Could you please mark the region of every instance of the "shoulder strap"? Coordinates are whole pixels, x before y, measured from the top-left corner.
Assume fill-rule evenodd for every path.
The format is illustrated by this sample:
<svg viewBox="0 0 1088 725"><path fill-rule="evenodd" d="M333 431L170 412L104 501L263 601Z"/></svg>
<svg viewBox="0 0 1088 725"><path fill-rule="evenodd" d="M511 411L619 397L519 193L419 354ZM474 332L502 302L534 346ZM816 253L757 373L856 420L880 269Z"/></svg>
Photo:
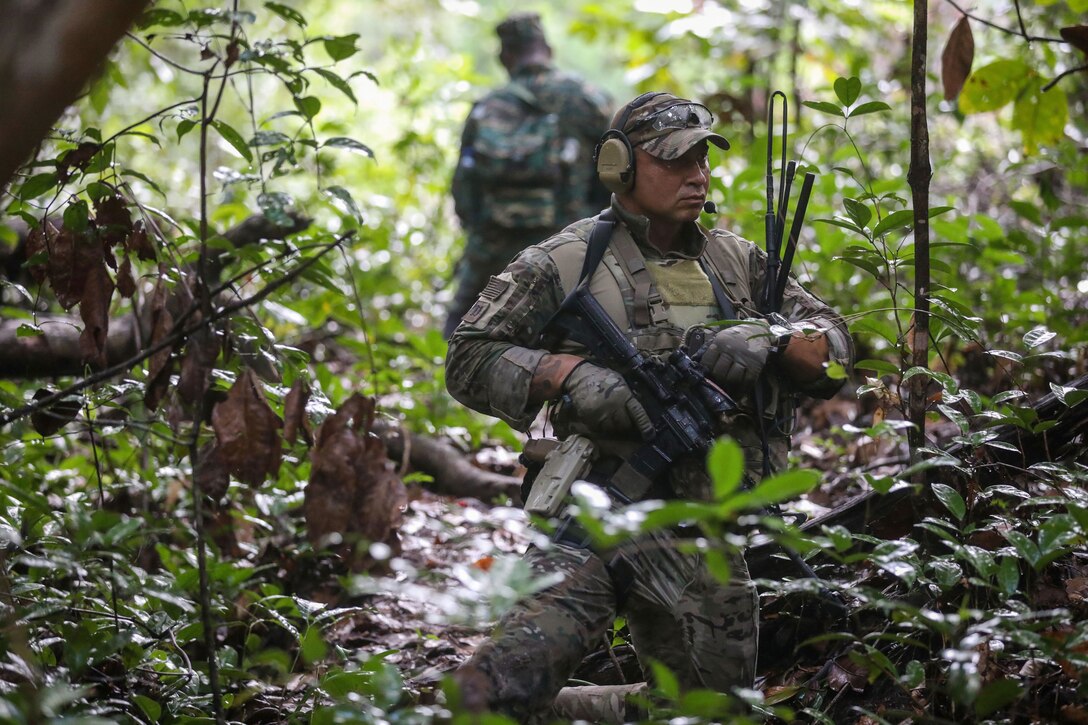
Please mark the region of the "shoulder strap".
<svg viewBox="0 0 1088 725"><path fill-rule="evenodd" d="M699 263L711 284L714 296L721 311L723 320L731 320L736 319L736 312L732 302L726 293L715 271L711 269L705 255L699 257Z"/></svg>
<svg viewBox="0 0 1088 725"><path fill-rule="evenodd" d="M611 239L616 222L612 209L603 210L594 225L587 243L587 248L578 280L568 293L556 312L556 315L568 308L576 290L591 277L600 263Z"/></svg>
<svg viewBox="0 0 1088 725"><path fill-rule="evenodd" d="M539 100L529 87L518 81L510 81L504 89L519 100L538 110L543 111Z"/></svg>

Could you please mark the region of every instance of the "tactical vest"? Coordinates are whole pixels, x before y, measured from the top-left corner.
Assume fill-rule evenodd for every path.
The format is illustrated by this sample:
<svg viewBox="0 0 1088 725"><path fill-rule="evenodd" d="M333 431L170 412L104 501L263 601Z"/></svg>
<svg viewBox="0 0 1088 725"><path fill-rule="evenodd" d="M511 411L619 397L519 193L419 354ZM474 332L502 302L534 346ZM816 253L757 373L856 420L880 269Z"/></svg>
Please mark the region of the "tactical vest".
<svg viewBox="0 0 1088 725"><path fill-rule="evenodd" d="M617 224L602 260L590 277L589 290L617 325L638 349L649 354L666 354L680 345L684 330L672 323L666 302L657 289L644 257L626 225ZM750 281L750 244L725 229L704 233L708 241L697 261L713 286L717 286L721 319L745 319L759 316ZM749 414L739 417L729 433L745 449L749 474L758 481L762 474L762 449L754 397L750 391L729 391ZM558 269L563 292L569 292L577 284L588 245L573 243L557 247L549 252ZM676 494L683 498L703 499L709 495L705 464L699 461L683 470L673 471L670 479ZM778 386L772 384L769 398L763 403L769 429L778 428L772 422L793 419L791 396L780 395ZM788 437L778 432L771 439L772 468L782 471L788 450ZM584 348L569 340L561 339L551 346L554 352L585 355ZM612 450L622 456L622 446ZM604 450L612 448L605 442Z"/></svg>

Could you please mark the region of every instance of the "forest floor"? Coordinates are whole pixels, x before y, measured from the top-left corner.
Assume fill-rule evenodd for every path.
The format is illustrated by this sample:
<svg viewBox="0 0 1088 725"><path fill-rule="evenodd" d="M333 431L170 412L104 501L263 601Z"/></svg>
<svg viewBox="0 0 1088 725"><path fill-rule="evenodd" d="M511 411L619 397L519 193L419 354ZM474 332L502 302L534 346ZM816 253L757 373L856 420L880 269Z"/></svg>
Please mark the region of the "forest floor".
<svg viewBox="0 0 1088 725"><path fill-rule="evenodd" d="M474 648L486 638L496 615L518 595L505 581L518 580L511 570L534 536L526 514L519 508L436 495L416 485L409 486L409 502L399 529L400 550L387 577L373 581L359 612L328 633L331 641L363 658L388 652L383 661L396 665L412 689L424 691L470 655ZM882 476L906 465L902 452L865 436L853 423L858 417L858 401L840 397L805 409L793 439L795 464L824 471L823 485L788 508L815 517L865 489L863 471ZM473 459L479 467L505 474L520 475L516 452L494 446L477 452ZM841 432L833 439L822 432L833 428ZM499 569L500 576L488 576Z"/></svg>
<svg viewBox="0 0 1088 725"><path fill-rule="evenodd" d="M528 572L519 569L519 558L536 534L522 509L434 494L413 482L399 528L399 551L394 551L385 574L358 578L350 597L354 612L325 635L359 661L378 655L401 672L408 692L422 703L430 702L441 677L466 659L486 637L496 618L528 587ZM895 569L861 555L848 564L826 562L820 571L854 592L867 591L850 620L834 622L810 595L791 595L775 581L761 580L761 662L756 685L771 703L778 697L801 709L807 705L832 714L834 722L874 723L867 713L899 713L891 722L923 713L965 714L945 687L904 686L906 674L883 677L874 664L858 658L856 650L864 631L877 642L889 625L889 612L872 599L899 598L935 612L954 611L971 598L975 580L965 572L950 591L905 584ZM822 471L821 485L785 508L813 518L833 511L869 489L868 481L882 478L888 483L907 466L904 442L895 436L872 438L865 431L881 413L861 405L850 393L809 406L802 411L793 438L792 465ZM1032 683L1016 707L1030 721L1048 721L1065 712L1088 716L1067 700L1074 681L1059 673L1033 680L1021 670L1035 661L1031 656L987 655L989 645L981 645L981 684L1020 678ZM1042 572L1025 574L1023 597L1032 610L1047 616L1065 611L1081 616L1088 614L1088 557L1073 551ZM915 518L899 520L886 530L871 526L867 514L856 534L874 534L870 543L896 546L897 540L926 538ZM942 645L914 642L898 653L897 667L933 663L933 672L944 672ZM508 475L520 475L516 452L497 445L474 453L476 466ZM1010 551L999 531L972 531L964 527L968 549L984 557ZM1006 478L1030 498L1054 494L1023 471ZM947 420L927 428L932 446L943 449L959 430ZM783 561L775 580L795 578L791 565ZM1050 629L1065 637L1071 630L1061 621ZM976 493L997 480L972 481ZM618 647L625 671L634 660ZM841 630L839 639L823 636Z"/></svg>

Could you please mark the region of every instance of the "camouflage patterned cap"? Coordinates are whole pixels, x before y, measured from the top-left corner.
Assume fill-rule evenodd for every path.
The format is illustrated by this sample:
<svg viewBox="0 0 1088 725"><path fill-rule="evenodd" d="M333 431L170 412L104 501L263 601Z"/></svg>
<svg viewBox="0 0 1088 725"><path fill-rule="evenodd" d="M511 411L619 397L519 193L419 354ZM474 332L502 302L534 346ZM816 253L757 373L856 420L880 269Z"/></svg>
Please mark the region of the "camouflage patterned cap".
<svg viewBox="0 0 1088 725"><path fill-rule="evenodd" d="M642 94L620 108L612 119L611 128L617 128L623 122L623 130L633 146L638 146L659 159L670 160L678 158L698 142L705 140L726 151L731 146L724 137L710 130L714 117L704 105L666 93Z"/></svg>
<svg viewBox="0 0 1088 725"><path fill-rule="evenodd" d="M527 45L534 41L544 41L545 38L539 14L532 12L519 12L510 15L496 26L496 31L503 45L522 46Z"/></svg>

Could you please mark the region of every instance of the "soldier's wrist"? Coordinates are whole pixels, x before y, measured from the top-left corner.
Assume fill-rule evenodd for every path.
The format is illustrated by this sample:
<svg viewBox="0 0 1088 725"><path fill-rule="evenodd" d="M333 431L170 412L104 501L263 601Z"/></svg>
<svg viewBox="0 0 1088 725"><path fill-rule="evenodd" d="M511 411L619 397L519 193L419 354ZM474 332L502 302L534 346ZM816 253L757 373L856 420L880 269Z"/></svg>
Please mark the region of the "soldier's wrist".
<svg viewBox="0 0 1088 725"><path fill-rule="evenodd" d="M568 354L547 354L542 357L535 369L530 387L530 400L535 403L542 403L560 396L573 370L586 361L580 357Z"/></svg>

